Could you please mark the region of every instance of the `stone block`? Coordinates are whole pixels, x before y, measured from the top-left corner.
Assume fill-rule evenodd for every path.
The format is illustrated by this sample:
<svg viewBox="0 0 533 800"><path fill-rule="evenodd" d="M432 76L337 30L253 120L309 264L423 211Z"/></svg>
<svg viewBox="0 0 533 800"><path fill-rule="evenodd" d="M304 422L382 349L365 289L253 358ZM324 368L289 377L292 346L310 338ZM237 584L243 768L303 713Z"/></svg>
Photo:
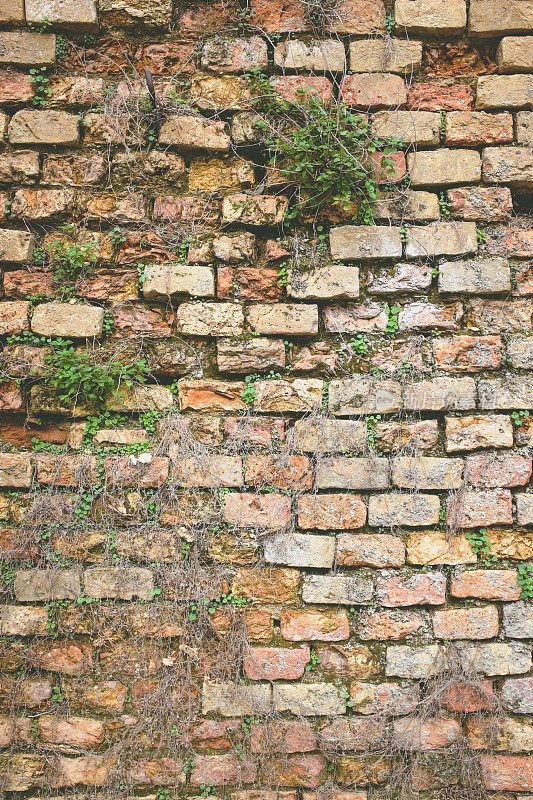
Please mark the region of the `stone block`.
<svg viewBox="0 0 533 800"><path fill-rule="evenodd" d="M516 122L517 142L520 144L533 145L533 111L521 111L516 116Z"/></svg>
<svg viewBox="0 0 533 800"><path fill-rule="evenodd" d="M275 712L281 712L288 711L299 716L327 716L346 713L346 706L342 694L342 690L332 684L324 683L296 684L278 684L273 687L273 701Z"/></svg>
<svg viewBox="0 0 533 800"><path fill-rule="evenodd" d="M270 681L283 679L288 680L301 678L304 673L305 668L310 658L310 650L308 646L294 648L268 647L251 647L243 660L244 669L247 677L252 680L266 680Z"/></svg>
<svg viewBox="0 0 533 800"><path fill-rule="evenodd" d="M99 10L104 19L108 19L111 26L130 27L139 25L148 28L160 28L169 29L172 19L172 0L99 0Z"/></svg>
<svg viewBox="0 0 533 800"><path fill-rule="evenodd" d="M507 353L511 363L514 368L525 369L533 369L533 337L519 336L509 336L507 342Z"/></svg>
<svg viewBox="0 0 533 800"><path fill-rule="evenodd" d="M334 264L328 266L318 267L308 271L301 271L291 270L288 275L287 294L292 297L299 299L356 299L359 295L359 269L355 266L347 266L340 264Z"/></svg>
<svg viewBox="0 0 533 800"><path fill-rule="evenodd" d="M9 124L8 131L10 144L21 145L33 144L48 145L76 146L79 142L79 122L77 116L61 111L50 111L25 109L15 113Z"/></svg>
<svg viewBox="0 0 533 800"><path fill-rule="evenodd" d="M433 626L435 637L439 639L453 640L458 639L490 639L496 637L499 631L499 621L497 607L492 605L483 607L455 609L435 612L433 619Z"/></svg>
<svg viewBox="0 0 533 800"><path fill-rule="evenodd" d="M448 2L444 0L395 0L394 11L396 27L400 30L404 29L409 33L422 33L426 35L451 35L460 33L466 28L467 16L466 0L452 0Z"/></svg>
<svg viewBox="0 0 533 800"><path fill-rule="evenodd" d="M488 676L501 676L528 672L532 667L531 645L514 641L507 642L492 642L481 644L467 644L460 646L461 656L464 666Z"/></svg>
<svg viewBox="0 0 533 800"><path fill-rule="evenodd" d="M283 495L271 494L265 496L246 492L240 493L230 493L225 496L223 511L223 517L225 522L238 527L254 527L274 530L287 527L290 521L291 505L290 498ZM270 552L274 563L287 563L282 559L286 553L281 543L286 540L282 538L273 542ZM281 561L276 560L279 555Z"/></svg>
<svg viewBox="0 0 533 800"><path fill-rule="evenodd" d="M324 385L324 381L314 378L296 379L291 381L283 380L260 380L255 383L256 395L253 405L254 411L273 413L288 411L299 412L306 412L315 411L321 407Z"/></svg>
<svg viewBox="0 0 533 800"><path fill-rule="evenodd" d="M33 469L33 460L30 453L2 453L0 456L0 486L7 488L29 488L31 485Z"/></svg>
<svg viewBox="0 0 533 800"><path fill-rule="evenodd" d="M457 535L449 538L446 531L419 531L410 535L407 544L407 562L416 565L452 565L472 563L476 563L477 558L465 536Z"/></svg>
<svg viewBox="0 0 533 800"><path fill-rule="evenodd" d="M509 292L511 288L511 277L509 264L507 260L502 258L477 258L472 260L462 261L444 262L439 265L439 275L438 286L440 292L449 293L484 294L492 294L502 292Z"/></svg>
<svg viewBox="0 0 533 800"><path fill-rule="evenodd" d="M4 605L0 610L0 634L4 636L37 636L47 634L48 613L44 607L17 606L13 605Z"/></svg>
<svg viewBox="0 0 533 800"><path fill-rule="evenodd" d="M136 597L142 600L153 600L154 578L152 571L141 567L92 567L84 571L84 587L88 596L96 599L113 598L125 600L131 600Z"/></svg>
<svg viewBox="0 0 533 800"><path fill-rule="evenodd" d="M347 494L330 494L310 495L304 494L298 498L298 526L303 529L334 530L339 528L346 529L356 529L364 526L366 519L366 507L359 495Z"/></svg>
<svg viewBox="0 0 533 800"><path fill-rule="evenodd" d="M473 186L471 187L458 187L447 191L447 198L450 204L450 213L454 219L469 221L494 222L507 221L513 213L513 203L511 190L506 187L487 187Z"/></svg>
<svg viewBox="0 0 533 800"><path fill-rule="evenodd" d="M370 72L386 72L409 76L420 68L422 61L422 42L408 41L394 38L386 41L379 38L373 39L352 41L349 46L350 62L350 70L355 73Z"/></svg>
<svg viewBox="0 0 533 800"><path fill-rule="evenodd" d="M285 346L282 341L259 338L255 338L247 341L243 340L236 343L229 339L220 339L217 343L217 363L219 371L233 373L252 373L278 367L285 368Z"/></svg>
<svg viewBox="0 0 533 800"><path fill-rule="evenodd" d="M503 75L494 75L480 76L477 81L476 98L476 108L481 109L529 108L531 101L531 75L525 74L516 74L511 76ZM518 0L521 6L525 0Z"/></svg>
<svg viewBox="0 0 533 800"><path fill-rule="evenodd" d="M375 457L367 458L356 457L352 458L338 457L318 459L316 470L316 488L321 489L337 488L344 489L354 489L358 490L367 489L375 490L389 488L389 468L388 459Z"/></svg>
<svg viewBox="0 0 533 800"><path fill-rule="evenodd" d="M336 416L347 416L369 414L394 413L400 410L402 406L401 391L401 385L398 381L359 377L348 379L335 379L330 382L328 405L330 411Z"/></svg>
<svg viewBox="0 0 533 800"><path fill-rule="evenodd" d="M259 36L252 36L246 39L215 36L205 41L201 53L200 62L201 68L226 73L235 73L266 69L268 65L267 43Z"/></svg>
<svg viewBox="0 0 533 800"><path fill-rule="evenodd" d="M176 314L178 331L182 334L193 336L213 336L217 337L238 336L242 334L244 325L244 317L242 308L239 304L231 303L182 303L178 308Z"/></svg>
<svg viewBox="0 0 533 800"><path fill-rule="evenodd" d="M22 602L46 602L64 599L77 599L81 593L81 587L80 574L74 569L47 569L29 569L27 570L16 570L13 587L16 599Z"/></svg>
<svg viewBox="0 0 533 800"><path fill-rule="evenodd" d="M334 560L335 550L335 538L326 535L298 534L280 533L266 540L264 547L265 559L267 563L281 564L292 567L306 567L318 569L331 569Z"/></svg>
<svg viewBox="0 0 533 800"><path fill-rule="evenodd" d="M435 525L439 519L440 502L438 497L425 494L405 494L395 493L393 494L373 495L369 498L368 517L368 524L373 527L392 527L398 525L404 525L408 527L417 527L425 525Z"/></svg>
<svg viewBox="0 0 533 800"><path fill-rule="evenodd" d="M463 307L461 303L452 303L445 305L438 305L424 301L406 304L398 315L398 322L400 331L435 330L455 331L459 329L459 324L463 314Z"/></svg>
<svg viewBox="0 0 533 800"><path fill-rule="evenodd" d="M433 352L436 366L447 372L474 372L486 369L496 369L500 366L502 358L501 348L502 344L500 337L494 336L483 337L479 336L458 336L448 339L438 339L433 342Z"/></svg>
<svg viewBox="0 0 533 800"><path fill-rule="evenodd" d="M519 600L521 591L517 578L517 570L505 569L474 569L465 571L457 571L452 578L450 592L452 597L464 598L471 597L485 600L502 601L514 601Z"/></svg>
<svg viewBox="0 0 533 800"><path fill-rule="evenodd" d="M318 453L362 451L366 448L367 440L367 428L365 422L353 420L338 420L325 418L315 422L304 419L296 420L292 432L294 444L296 448L305 452Z"/></svg>
<svg viewBox="0 0 533 800"><path fill-rule="evenodd" d="M504 681L501 693L501 700L505 709L516 713L529 714L533 714L533 678L521 678L517 679L509 679Z"/></svg>
<svg viewBox="0 0 533 800"><path fill-rule="evenodd" d="M392 460L392 483L401 488L431 490L446 490L459 489L462 485L463 459L448 458L397 456Z"/></svg>
<svg viewBox="0 0 533 800"><path fill-rule="evenodd" d="M338 537L336 558L339 565L351 567L356 566L383 568L388 567L401 567L405 562L405 546L402 540L398 537L385 534L362 534L340 533Z"/></svg>
<svg viewBox="0 0 533 800"><path fill-rule="evenodd" d="M438 145L440 141L440 130L441 118L439 113L427 111L406 111L394 110L392 111L380 111L373 116L372 127L374 133L385 140L396 137L402 140L404 145L415 144L421 146L429 146ZM422 181L423 184L430 181Z"/></svg>
<svg viewBox="0 0 533 800"><path fill-rule="evenodd" d="M461 528L473 528L499 524L509 525L513 523L512 500L512 495L507 489L499 488L485 491L465 491L456 497L450 497L448 501L447 512L452 525Z"/></svg>
<svg viewBox="0 0 533 800"><path fill-rule="evenodd" d="M353 333L386 331L388 319L388 309L386 305L369 301L359 304L351 303L344 306L329 306L324 309L324 322L326 331L336 333Z"/></svg>
<svg viewBox="0 0 533 800"><path fill-rule="evenodd" d="M144 412L152 410L162 411L172 407L174 401L174 397L171 391L168 387L164 386L145 384L147 385L138 385L130 387L122 386L119 391L109 398L106 403L107 410L115 412Z"/></svg>
<svg viewBox="0 0 533 800"><path fill-rule="evenodd" d="M423 680L435 675L442 669L444 658L441 648L437 645L425 645L414 647L403 645L395 645L387 647L385 675L416 680Z"/></svg>
<svg viewBox="0 0 533 800"><path fill-rule="evenodd" d="M407 227L407 237L406 254L408 258L420 258L443 255L461 255L477 252L478 246L477 242L476 225L471 222L436 222L423 227Z"/></svg>
<svg viewBox="0 0 533 800"><path fill-rule="evenodd" d="M213 270L209 267L170 263L161 263L159 264L150 264L145 267L142 289L144 297L148 300L165 300L180 294L188 294L194 296L214 296L215 291Z"/></svg>
<svg viewBox="0 0 533 800"><path fill-rule="evenodd" d="M239 686L233 683L216 683L205 681L202 690L202 710L203 714L218 713L225 717L231 717L257 714L261 715L268 714L271 709L271 686L267 684L259 684Z"/></svg>
<svg viewBox="0 0 533 800"><path fill-rule="evenodd" d="M483 176L485 181L493 183L506 183L512 186L527 188L533 188L533 153L530 147L488 147L483 150Z"/></svg>
<svg viewBox="0 0 533 800"><path fill-rule="evenodd" d="M0 303L0 335L8 335L17 334L28 329L28 315L30 310L30 306L29 302L23 301L5 301Z"/></svg>
<svg viewBox="0 0 533 800"><path fill-rule="evenodd" d="M342 102L365 110L369 110L404 106L407 101L407 91L404 79L398 75L382 72L369 72L349 75L342 78L340 85L340 98Z"/></svg>
<svg viewBox="0 0 533 800"><path fill-rule="evenodd" d="M12 64L18 67L47 67L55 64L56 52L56 37L52 34L43 34L26 31L1 31L0 36L0 65L7 65Z"/></svg>
<svg viewBox="0 0 533 800"><path fill-rule="evenodd" d="M46 21L52 25L76 30L93 31L98 29L96 0L26 0L25 5L27 22L38 25Z"/></svg>
<svg viewBox="0 0 533 800"><path fill-rule="evenodd" d="M533 639L533 604L523 601L506 604L503 607L503 631L506 637L518 639Z"/></svg>
<svg viewBox="0 0 533 800"><path fill-rule="evenodd" d="M345 68L345 55L343 42L336 40L313 40L306 42L296 39L288 39L277 44L274 49L274 65L285 70L307 70L315 72L343 72Z"/></svg>
<svg viewBox="0 0 533 800"><path fill-rule="evenodd" d="M264 304L251 306L248 310L248 321L252 329L262 334L272 334L293 336L312 335L318 333L318 306L309 304Z"/></svg>
<svg viewBox="0 0 533 800"><path fill-rule="evenodd" d="M472 0L470 5L469 22L469 34L475 36L491 37L513 33L522 34L533 29L533 4L528 0Z"/></svg>
<svg viewBox="0 0 533 800"><path fill-rule="evenodd" d="M477 152L470 150L451 150L444 148L433 151L420 151L416 153L409 153L407 157L408 169L413 186L431 185L442 186L450 185L459 183L476 182L481 179L481 158ZM432 112L416 112L428 114Z"/></svg>
<svg viewBox="0 0 533 800"><path fill-rule="evenodd" d="M161 127L159 137L160 144L187 150L202 149L223 152L229 152L231 140L227 132L227 125L223 122L210 120L197 116L183 116L175 115L167 118Z"/></svg>
<svg viewBox="0 0 533 800"><path fill-rule="evenodd" d="M307 603L345 605L365 604L371 601L374 589L372 579L364 576L326 575L305 575L302 587L302 600Z"/></svg>
<svg viewBox="0 0 533 800"><path fill-rule="evenodd" d="M337 228L333 228L330 233L330 242L332 257L336 259L358 260L360 259L395 258L402 255L402 245L398 229L385 226L344 226Z"/></svg>
<svg viewBox="0 0 533 800"><path fill-rule="evenodd" d="M377 577L376 590L376 596L380 604L386 607L399 607L415 605L443 605L446 598L446 575L441 572L418 573L400 572L393 573L383 572Z"/></svg>
<svg viewBox="0 0 533 800"><path fill-rule="evenodd" d="M476 407L476 390L475 381L470 377L460 378L437 377L432 380L421 381L404 386L403 396L406 410L417 411L469 410Z"/></svg>
<svg viewBox="0 0 533 800"><path fill-rule="evenodd" d="M533 380L530 376L510 374L506 377L484 380L480 380L478 384L479 403L481 409L519 409L530 410L533 405Z"/></svg>
<svg viewBox="0 0 533 800"><path fill-rule="evenodd" d="M83 304L76 304L52 302L39 304L32 313L31 328L34 333L44 336L57 336L69 338L78 338L101 337L102 329L104 314L104 308Z"/></svg>

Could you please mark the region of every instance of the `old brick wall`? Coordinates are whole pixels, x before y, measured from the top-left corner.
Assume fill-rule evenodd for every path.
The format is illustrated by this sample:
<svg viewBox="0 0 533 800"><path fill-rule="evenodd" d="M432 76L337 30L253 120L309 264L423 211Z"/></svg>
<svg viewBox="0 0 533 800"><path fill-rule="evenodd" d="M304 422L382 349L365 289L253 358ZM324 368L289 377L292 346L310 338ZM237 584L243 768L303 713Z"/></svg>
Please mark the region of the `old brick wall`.
<svg viewBox="0 0 533 800"><path fill-rule="evenodd" d="M381 797L533 798L533 495L531 488L533 433L533 230L529 214L533 181L533 0L81 0L0 0L0 236L2 365L0 379L0 792L40 796L129 797L219 796L239 800L363 800ZM353 205L323 204L316 215L290 216L299 190L269 167L258 119L258 92L266 86L290 108L307 88L334 112L343 103L367 116L374 133L403 140L393 154L395 173L382 176L372 224L362 224ZM144 69L152 74L158 106L152 110Z"/></svg>

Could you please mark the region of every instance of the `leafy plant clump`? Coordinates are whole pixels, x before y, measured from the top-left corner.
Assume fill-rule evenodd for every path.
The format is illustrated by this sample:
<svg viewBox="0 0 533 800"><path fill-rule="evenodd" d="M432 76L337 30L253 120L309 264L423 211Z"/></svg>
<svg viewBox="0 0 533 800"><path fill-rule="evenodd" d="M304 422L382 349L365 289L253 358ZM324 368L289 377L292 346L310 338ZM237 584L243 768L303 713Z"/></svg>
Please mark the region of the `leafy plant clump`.
<svg viewBox="0 0 533 800"><path fill-rule="evenodd" d="M294 196L296 201L288 213L289 218L301 217L303 213L315 215L327 205L350 211L364 224L373 224L373 207L380 194L380 180L392 178L396 172L392 155L403 142L395 137L385 141L374 134L370 123L362 114L352 111L344 102L329 103L311 95L300 94L300 100L294 104L271 97L268 102L271 110L281 121L269 121L268 113L262 123L265 144L270 154L268 165L289 184L297 187Z"/></svg>
<svg viewBox="0 0 533 800"><path fill-rule="evenodd" d="M143 383L146 379L146 363L143 359L128 365L115 361L98 361L89 350L78 350L73 346L66 346L59 349L54 349L45 356L45 369L43 375L44 383L57 395L60 402L68 406L81 401L84 405L104 408L106 399L122 386L132 387L134 383Z"/></svg>
<svg viewBox="0 0 533 800"><path fill-rule="evenodd" d="M84 245L80 245L73 242L60 240L59 239L52 242L49 247L50 264L51 264L56 282L62 285L72 283L78 278L89 272L97 257L93 246L89 244Z"/></svg>

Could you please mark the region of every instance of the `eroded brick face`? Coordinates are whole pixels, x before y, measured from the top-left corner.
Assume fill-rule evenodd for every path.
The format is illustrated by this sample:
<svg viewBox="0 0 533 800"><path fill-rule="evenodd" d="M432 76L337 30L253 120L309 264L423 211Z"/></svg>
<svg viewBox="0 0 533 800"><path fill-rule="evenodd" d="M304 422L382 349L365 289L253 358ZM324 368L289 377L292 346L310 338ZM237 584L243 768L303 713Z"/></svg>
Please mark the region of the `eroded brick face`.
<svg viewBox="0 0 533 800"><path fill-rule="evenodd" d="M533 487L533 232L530 196L533 185L533 5L527 0L0 0L0 787L11 800L79 796L199 800L367 800L398 795L449 800L490 794L494 800L532 799ZM281 125L283 141L305 151L293 171L287 154L277 152L271 125ZM352 155L370 182L345 185L342 156ZM360 153L337 123L346 114L367 148ZM318 142L320 170L305 182ZM312 138L317 115L327 125L327 134Z"/></svg>

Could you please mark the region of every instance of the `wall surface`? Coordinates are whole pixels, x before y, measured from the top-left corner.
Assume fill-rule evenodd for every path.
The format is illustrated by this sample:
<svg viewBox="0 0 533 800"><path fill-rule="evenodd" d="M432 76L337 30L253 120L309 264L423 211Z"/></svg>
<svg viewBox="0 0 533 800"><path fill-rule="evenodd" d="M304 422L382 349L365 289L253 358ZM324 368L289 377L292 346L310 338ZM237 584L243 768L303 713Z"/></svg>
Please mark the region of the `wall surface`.
<svg viewBox="0 0 533 800"><path fill-rule="evenodd" d="M533 180L533 0L282 0L79 0L0 0L0 334L2 338L0 399L0 794L33 796L133 797L218 796L241 800L359 800L388 797L475 800L533 797L533 491L533 228L530 215ZM281 143L302 142L323 164L311 179L288 177L287 161L270 159ZM334 125L318 143L312 134L319 114ZM353 130L363 130L361 152L351 153ZM350 175L356 155L364 179L351 183Z"/></svg>

